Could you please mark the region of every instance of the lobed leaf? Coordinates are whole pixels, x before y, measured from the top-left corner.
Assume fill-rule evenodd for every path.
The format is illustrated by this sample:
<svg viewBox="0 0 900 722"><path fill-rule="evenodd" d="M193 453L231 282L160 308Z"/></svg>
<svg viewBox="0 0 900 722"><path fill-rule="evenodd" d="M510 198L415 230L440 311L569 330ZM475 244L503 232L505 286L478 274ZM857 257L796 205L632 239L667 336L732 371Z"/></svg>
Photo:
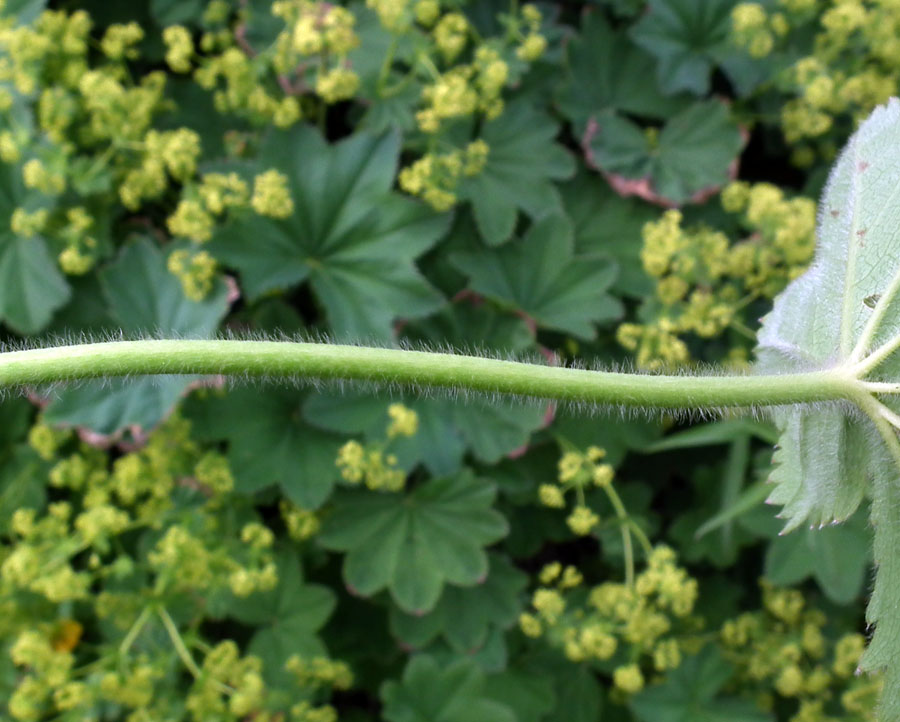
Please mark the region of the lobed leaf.
<svg viewBox="0 0 900 722"><path fill-rule="evenodd" d="M344 562L344 579L357 594L369 595L387 588L402 611L421 614L435 608L445 582L468 587L476 583L488 573L488 559L483 547L500 539L509 531L503 516L491 508L496 492L495 488L466 471L455 476L432 480L405 494L393 494L356 490L337 497L333 512L324 522L318 540L325 548L347 552Z"/></svg>

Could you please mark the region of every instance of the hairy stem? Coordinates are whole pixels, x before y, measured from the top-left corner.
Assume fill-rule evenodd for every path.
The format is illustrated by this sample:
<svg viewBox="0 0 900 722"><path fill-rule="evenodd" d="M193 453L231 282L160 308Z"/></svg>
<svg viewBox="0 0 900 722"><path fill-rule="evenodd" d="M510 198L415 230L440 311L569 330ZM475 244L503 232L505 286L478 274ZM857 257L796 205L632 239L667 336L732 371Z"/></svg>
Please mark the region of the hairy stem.
<svg viewBox="0 0 900 722"><path fill-rule="evenodd" d="M841 369L794 374L759 376L670 376L590 371L443 353L298 342L220 340L143 340L83 344L0 353L0 387L12 387L78 379L163 374L223 374L249 377L306 380L355 380L386 384L506 394L568 401L634 407L679 408L737 407L777 405L845 399L855 400L860 392L860 381Z"/></svg>

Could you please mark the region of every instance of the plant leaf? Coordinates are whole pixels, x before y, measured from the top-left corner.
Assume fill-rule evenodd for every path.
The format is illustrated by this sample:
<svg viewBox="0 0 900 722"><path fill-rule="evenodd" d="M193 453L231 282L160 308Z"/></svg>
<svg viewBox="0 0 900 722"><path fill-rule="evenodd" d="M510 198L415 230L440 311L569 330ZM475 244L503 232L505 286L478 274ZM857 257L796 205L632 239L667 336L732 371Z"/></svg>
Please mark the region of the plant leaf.
<svg viewBox="0 0 900 722"><path fill-rule="evenodd" d="M466 586L475 584L488 573L488 560L483 547L504 537L508 530L505 518L491 508L496 492L494 486L476 478L468 471L455 476L432 480L405 494L393 494L356 490L338 496L331 514L324 522L318 541L326 548L347 552L344 562L344 579L355 593L370 595L387 587L401 610L419 614L432 610L438 601L445 582Z"/></svg>
<svg viewBox="0 0 900 722"><path fill-rule="evenodd" d="M22 179L22 169L19 165L3 164L0 168L0 319L17 332L27 334L36 333L47 326L53 313L69 299L71 292L68 284L50 254L45 240L40 236L25 238L16 235L10 228L11 217L16 208L24 207L33 212L38 194L25 188Z"/></svg>
<svg viewBox="0 0 900 722"><path fill-rule="evenodd" d="M771 715L760 710L751 702L736 698L720 697L719 692L734 672L732 668L713 645L707 645L697 654L684 660L679 667L668 674L662 684L648 688L633 697L630 705L640 722L767 722L773 719Z"/></svg>
<svg viewBox="0 0 900 722"><path fill-rule="evenodd" d="M630 32L630 36L637 44L658 59L657 76L661 88L667 95L684 90L704 96L709 90L711 74L714 66L731 48L729 38L731 27L730 13L736 0L649 0L646 13Z"/></svg>
<svg viewBox="0 0 900 722"><path fill-rule="evenodd" d="M575 255L572 225L562 214L553 214L536 221L521 240L499 249L456 253L451 256L452 263L469 277L473 290L527 314L541 326L561 330L584 339L592 339L596 336L595 323L617 319L622 313L621 303L607 293L616 276L616 264L606 256L597 254Z"/></svg>
<svg viewBox="0 0 900 722"><path fill-rule="evenodd" d="M572 38L568 44L567 78L558 97L558 104L562 113L575 125L577 132L583 132L590 118L602 112L611 110L658 119L668 117L685 106L685 97L666 97L653 82L647 80L655 74L655 63L653 57L634 45L627 33L614 30L600 12L588 12L583 18L581 34Z"/></svg>
<svg viewBox="0 0 900 722"><path fill-rule="evenodd" d="M758 336L759 369L765 373L784 373L843 367L865 381L897 383L900 376L900 236L898 232L900 184L900 101L893 99L875 110L851 138L834 167L821 200L817 251L811 267L778 297ZM867 491L873 500L871 516L875 530L876 583L866 617L876 628L861 667L887 671L879 718L889 720L900 718L900 678L897 661L900 644L900 611L895 602L900 577L896 552L898 548L897 487L900 476L900 441L888 421L898 408L896 396L878 399L867 395L859 399L864 416L842 404L822 406L810 412L798 407L779 411L775 417L782 435L773 480L779 483L770 500L783 504L788 529L806 520L818 525L852 515Z"/></svg>
<svg viewBox="0 0 900 722"><path fill-rule="evenodd" d="M552 181L570 178L575 171L575 162L571 154L554 140L560 128L552 117L522 100L511 104L500 117L485 124L481 137L489 145L489 152L485 166L479 174L464 179L459 187L459 197L472 201L475 220L480 233L488 245L495 246L507 241L514 231L519 209L533 218L561 209L560 195Z"/></svg>
<svg viewBox="0 0 900 722"><path fill-rule="evenodd" d="M244 623L255 626L256 630L249 644L248 653L259 655L263 662L267 678L281 680L284 676L284 662L293 654L312 656L325 654L325 647L316 634L332 614L336 603L335 596L331 589L317 584L304 583L300 558L295 552L283 549L277 554L278 585L270 591L257 593L245 598L233 598L228 605L228 615Z"/></svg>
<svg viewBox="0 0 900 722"><path fill-rule="evenodd" d="M391 191L400 147L397 133L376 136L362 131L337 144L329 145L314 128L302 126L269 135L260 150L259 169L278 169L290 178L295 212L288 219L278 220L247 213L218 232L208 247L215 256L240 271L242 286L252 301L271 291L290 288L307 280L324 308L333 332L342 338L386 340L392 338L392 322L401 312L404 318L423 316L435 310L442 302L441 296L414 267L413 260L432 246L445 232L451 216L434 214L427 206Z"/></svg>
<svg viewBox="0 0 900 722"><path fill-rule="evenodd" d="M304 508L313 509L322 505L330 495L338 475L335 460L342 441L340 437L320 430L304 422L301 411L308 394L301 392L284 390L236 389L222 396L191 400L186 409L198 436L207 440L228 439L229 445L228 456L237 491L250 494L277 483L287 497Z"/></svg>
<svg viewBox="0 0 900 722"><path fill-rule="evenodd" d="M487 697L484 690L485 682L484 674L473 661L463 658L442 669L432 657L420 655L412 658L405 668L402 681L388 681L382 686L380 695L384 703L383 717L391 722L516 722L516 717L508 707Z"/></svg>
<svg viewBox="0 0 900 722"><path fill-rule="evenodd" d="M701 200L712 194L729 179L733 164L743 145L741 134L724 105L716 99L692 104L669 119L662 128L656 140L652 140L643 129L630 120L609 112L596 116L595 122L589 125L583 140L589 162L610 175L620 176L626 181L642 181L650 186L645 190L628 190L627 184L620 183L627 194L636 194L667 205L680 205L691 200Z"/></svg>
<svg viewBox="0 0 900 722"><path fill-rule="evenodd" d="M504 557L494 554L490 558L490 572L484 581L472 587L446 586L437 605L431 612L421 616L410 615L396 609L391 610L390 622L393 633L412 648L423 648L440 634L456 653L470 653L484 645L490 630L495 628L506 629L514 623L522 609L520 595L528 583L527 576L516 568Z"/></svg>
<svg viewBox="0 0 900 722"><path fill-rule="evenodd" d="M102 291L113 319L127 336L141 336L161 334L186 338L204 338L212 334L228 308L226 284L220 280L206 299L198 302L185 297L179 280L167 270L164 253L146 238L123 248L116 260L100 272ZM48 423L86 427L103 434L111 434L127 426L153 427L170 411L193 378L176 375L126 380L92 381L60 393L45 410L45 418Z"/></svg>

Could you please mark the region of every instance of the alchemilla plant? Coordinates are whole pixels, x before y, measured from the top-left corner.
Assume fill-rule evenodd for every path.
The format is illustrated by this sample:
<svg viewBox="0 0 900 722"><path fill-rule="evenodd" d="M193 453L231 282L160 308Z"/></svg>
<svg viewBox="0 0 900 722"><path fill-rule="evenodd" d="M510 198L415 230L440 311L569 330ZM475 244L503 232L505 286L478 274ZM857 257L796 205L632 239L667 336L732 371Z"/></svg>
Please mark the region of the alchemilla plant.
<svg viewBox="0 0 900 722"><path fill-rule="evenodd" d="M891 721L900 718L898 590L900 586L900 242L895 231L900 179L899 10L877 1L600 0L587 6L483 0L210 0L121 3L0 0L0 386L7 391L0 416L0 719L36 721L474 722Z"/></svg>

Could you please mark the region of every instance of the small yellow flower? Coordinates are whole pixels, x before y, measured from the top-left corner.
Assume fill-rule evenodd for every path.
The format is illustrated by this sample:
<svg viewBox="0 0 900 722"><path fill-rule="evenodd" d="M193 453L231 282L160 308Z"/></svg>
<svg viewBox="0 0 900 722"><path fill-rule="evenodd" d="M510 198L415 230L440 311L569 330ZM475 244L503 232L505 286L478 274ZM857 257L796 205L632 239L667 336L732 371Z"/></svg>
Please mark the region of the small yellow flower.
<svg viewBox="0 0 900 722"><path fill-rule="evenodd" d="M599 523L600 519L591 509L586 506L577 506L565 521L572 532L579 536L587 536Z"/></svg>
<svg viewBox="0 0 900 722"><path fill-rule="evenodd" d="M613 673L613 680L615 687L628 694L634 694L640 691L644 686L644 677L638 665L633 664L617 667Z"/></svg>

